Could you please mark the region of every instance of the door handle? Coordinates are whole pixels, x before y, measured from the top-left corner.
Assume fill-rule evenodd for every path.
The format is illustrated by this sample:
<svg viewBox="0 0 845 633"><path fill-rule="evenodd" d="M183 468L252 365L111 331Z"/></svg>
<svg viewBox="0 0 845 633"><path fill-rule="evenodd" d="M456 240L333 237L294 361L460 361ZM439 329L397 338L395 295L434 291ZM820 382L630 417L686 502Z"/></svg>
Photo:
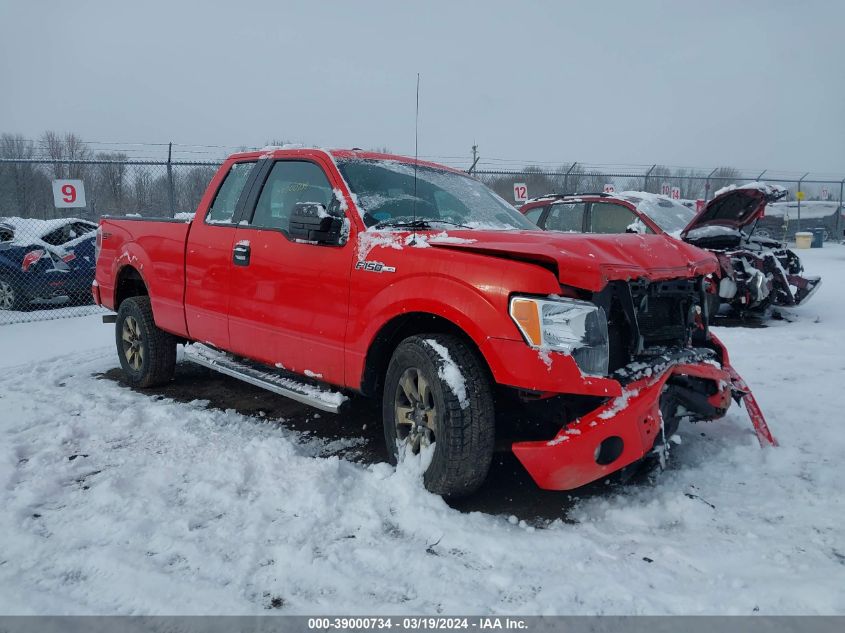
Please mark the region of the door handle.
<svg viewBox="0 0 845 633"><path fill-rule="evenodd" d="M250 262L250 244L247 242L239 242L234 247L232 260L235 265L242 266L248 266Z"/></svg>

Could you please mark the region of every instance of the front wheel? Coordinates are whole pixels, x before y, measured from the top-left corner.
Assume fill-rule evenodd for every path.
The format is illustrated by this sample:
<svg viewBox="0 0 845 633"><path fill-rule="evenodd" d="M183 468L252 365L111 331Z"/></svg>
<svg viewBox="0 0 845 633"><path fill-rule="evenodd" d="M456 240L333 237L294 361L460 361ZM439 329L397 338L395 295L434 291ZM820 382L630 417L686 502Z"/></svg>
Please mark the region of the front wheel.
<svg viewBox="0 0 845 633"><path fill-rule="evenodd" d="M383 423L388 452L392 463L433 447L433 454L424 475L425 486L431 492L450 498L465 496L475 491L484 481L492 459L495 432L492 384L488 371L475 351L461 339L453 335L433 334L412 336L402 341L395 350L388 367L383 392Z"/></svg>
<svg viewBox="0 0 845 633"><path fill-rule="evenodd" d="M175 372L176 354L176 338L160 329L155 324L149 296L138 296L127 299L120 304L116 322L116 344L121 365L127 380L132 387L145 388L165 384L171 380Z"/></svg>

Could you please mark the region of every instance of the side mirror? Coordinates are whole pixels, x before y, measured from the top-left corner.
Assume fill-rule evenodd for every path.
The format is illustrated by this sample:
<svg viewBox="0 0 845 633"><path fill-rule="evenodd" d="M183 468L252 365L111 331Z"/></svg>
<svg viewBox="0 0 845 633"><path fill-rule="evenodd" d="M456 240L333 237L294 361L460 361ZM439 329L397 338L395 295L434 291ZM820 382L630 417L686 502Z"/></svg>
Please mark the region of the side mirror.
<svg viewBox="0 0 845 633"><path fill-rule="evenodd" d="M323 204L309 202L295 203L289 222L289 234L292 239L313 243L331 245L340 245L343 241L342 231L344 218L330 215Z"/></svg>

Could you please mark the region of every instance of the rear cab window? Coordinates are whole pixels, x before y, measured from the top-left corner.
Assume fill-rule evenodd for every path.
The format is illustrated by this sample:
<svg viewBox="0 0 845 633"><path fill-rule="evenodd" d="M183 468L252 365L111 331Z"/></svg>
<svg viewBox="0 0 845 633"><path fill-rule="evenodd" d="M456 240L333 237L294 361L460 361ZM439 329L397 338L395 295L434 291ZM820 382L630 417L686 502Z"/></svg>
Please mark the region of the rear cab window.
<svg viewBox="0 0 845 633"><path fill-rule="evenodd" d="M214 200L205 217L205 222L209 224L231 224L237 208L237 204L256 162L250 161L234 163L225 177L215 196Z"/></svg>

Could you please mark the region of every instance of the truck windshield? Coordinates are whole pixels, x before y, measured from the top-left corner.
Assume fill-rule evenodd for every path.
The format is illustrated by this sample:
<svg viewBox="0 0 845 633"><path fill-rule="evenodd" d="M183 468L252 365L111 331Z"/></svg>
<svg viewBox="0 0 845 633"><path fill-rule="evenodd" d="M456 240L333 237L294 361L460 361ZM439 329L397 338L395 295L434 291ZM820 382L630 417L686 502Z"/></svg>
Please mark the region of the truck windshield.
<svg viewBox="0 0 845 633"><path fill-rule="evenodd" d="M424 166L417 166L415 185L414 165L397 161L365 159L340 159L336 161L340 171L355 196L367 227L385 228L392 226L401 227L414 226L418 228L430 225L437 228L453 226L494 230L537 230L537 227L486 186L470 177L453 172Z"/></svg>

